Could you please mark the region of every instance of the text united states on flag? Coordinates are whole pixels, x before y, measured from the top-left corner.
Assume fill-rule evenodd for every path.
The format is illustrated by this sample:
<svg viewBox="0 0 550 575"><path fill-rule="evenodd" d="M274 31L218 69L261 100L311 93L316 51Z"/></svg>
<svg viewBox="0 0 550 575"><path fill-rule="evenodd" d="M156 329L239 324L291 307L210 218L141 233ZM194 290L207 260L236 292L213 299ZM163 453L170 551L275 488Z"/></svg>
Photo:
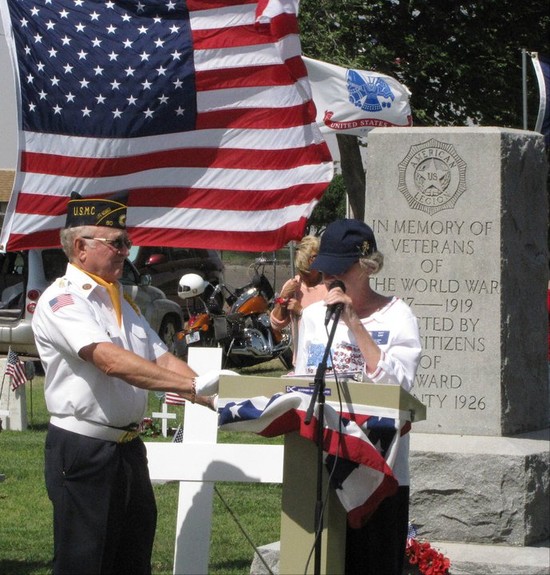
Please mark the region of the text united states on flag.
<svg viewBox="0 0 550 575"><path fill-rule="evenodd" d="M302 236L307 218L333 176L333 165L327 146L315 124L315 109L301 51L296 13L299 0L0 0L3 23L16 74L20 130L19 165L0 240L5 249L59 246L58 229L64 225L67 201L72 190L86 196L124 194L129 206L127 224L134 243L244 250L272 250Z"/></svg>
<svg viewBox="0 0 550 575"><path fill-rule="evenodd" d="M12 390L16 390L20 386L24 384L27 380L24 363L19 359L18 355L10 348L8 353L6 365L5 370L5 374L9 375L11 379L11 384Z"/></svg>
<svg viewBox="0 0 550 575"><path fill-rule="evenodd" d="M396 492L397 482L391 470L401 437L410 427L410 422L400 421L400 412L392 409L368 408L377 414L360 416L343 413L342 417L328 402L325 406L325 417L323 447L327 469L332 474L331 483L336 489L339 498L346 511L349 525L356 528L361 526L384 498ZM220 429L236 431L247 431L270 437L296 431L303 437L316 442L317 419L315 414L309 426L304 423L311 396L301 392L293 392L266 397L256 397L238 402L230 401L219 407L219 421Z"/></svg>

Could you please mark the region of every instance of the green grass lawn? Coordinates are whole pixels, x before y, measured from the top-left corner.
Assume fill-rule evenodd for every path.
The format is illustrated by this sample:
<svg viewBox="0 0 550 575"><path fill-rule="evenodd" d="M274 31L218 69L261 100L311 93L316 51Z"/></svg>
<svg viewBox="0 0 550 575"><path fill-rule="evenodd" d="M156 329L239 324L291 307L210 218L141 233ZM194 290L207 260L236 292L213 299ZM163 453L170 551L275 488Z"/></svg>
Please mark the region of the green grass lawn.
<svg viewBox="0 0 550 575"><path fill-rule="evenodd" d="M52 512L45 488L43 474L43 449L48 416L44 404L42 379L38 377L26 387L29 429L25 431L3 431L0 435L0 473L6 477L0 484L0 575L45 575L51 573L52 545ZM215 488L230 508L231 514L216 494L214 498L209 575L236 575L249 573L254 551L232 515L233 513L256 547L279 540L281 485L218 483ZM178 490L177 483L155 485L159 516L153 556L153 574L158 575L172 574ZM220 432L219 442L282 443L282 437L269 440L255 435ZM280 362L276 361L242 371L243 374L255 374L269 376L280 376L284 371ZM150 393L149 412L159 410L159 399ZM183 412L183 408L172 408L173 411ZM163 437L154 440L166 441Z"/></svg>

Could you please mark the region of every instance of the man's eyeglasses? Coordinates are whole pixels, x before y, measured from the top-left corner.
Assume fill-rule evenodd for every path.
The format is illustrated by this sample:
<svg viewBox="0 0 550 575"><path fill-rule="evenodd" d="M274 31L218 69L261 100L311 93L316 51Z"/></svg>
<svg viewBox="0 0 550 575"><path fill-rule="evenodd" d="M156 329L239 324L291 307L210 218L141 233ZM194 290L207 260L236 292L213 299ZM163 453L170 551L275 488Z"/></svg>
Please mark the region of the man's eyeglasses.
<svg viewBox="0 0 550 575"><path fill-rule="evenodd" d="M115 239L111 239L96 237L82 236L83 239L92 240L97 240L102 242L120 252L124 248L129 249L132 247L132 243L130 239L126 237L118 237Z"/></svg>

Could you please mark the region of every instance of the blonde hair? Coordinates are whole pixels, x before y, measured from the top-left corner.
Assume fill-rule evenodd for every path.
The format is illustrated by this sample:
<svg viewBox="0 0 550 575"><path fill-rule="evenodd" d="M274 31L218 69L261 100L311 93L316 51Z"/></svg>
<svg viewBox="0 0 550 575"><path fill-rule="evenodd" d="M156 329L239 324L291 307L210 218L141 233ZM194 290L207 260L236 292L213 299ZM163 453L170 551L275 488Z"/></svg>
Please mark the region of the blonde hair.
<svg viewBox="0 0 550 575"><path fill-rule="evenodd" d="M376 251L371 254L359 258L359 263L362 269L365 269L370 275L374 275L382 270L384 261L384 257L382 253L378 251Z"/></svg>
<svg viewBox="0 0 550 575"><path fill-rule="evenodd" d="M311 261L311 257L319 253L320 240L317 236L307 235L309 236L304 236L298 245L295 257L295 266L298 271L307 273L310 271Z"/></svg>

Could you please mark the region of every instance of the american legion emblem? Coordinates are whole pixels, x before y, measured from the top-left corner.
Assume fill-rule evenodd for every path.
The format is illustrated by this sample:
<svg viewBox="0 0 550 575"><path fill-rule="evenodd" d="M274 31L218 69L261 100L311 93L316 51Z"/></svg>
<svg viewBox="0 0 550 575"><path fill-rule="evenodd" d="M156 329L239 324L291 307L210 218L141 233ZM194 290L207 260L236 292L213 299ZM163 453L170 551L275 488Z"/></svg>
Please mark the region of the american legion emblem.
<svg viewBox="0 0 550 575"><path fill-rule="evenodd" d="M452 209L466 188L466 163L457 153L452 144L440 142L433 138L423 143L411 146L407 156L398 164L399 174L398 190L405 196L410 207L426 212L431 215L445 209Z"/></svg>

